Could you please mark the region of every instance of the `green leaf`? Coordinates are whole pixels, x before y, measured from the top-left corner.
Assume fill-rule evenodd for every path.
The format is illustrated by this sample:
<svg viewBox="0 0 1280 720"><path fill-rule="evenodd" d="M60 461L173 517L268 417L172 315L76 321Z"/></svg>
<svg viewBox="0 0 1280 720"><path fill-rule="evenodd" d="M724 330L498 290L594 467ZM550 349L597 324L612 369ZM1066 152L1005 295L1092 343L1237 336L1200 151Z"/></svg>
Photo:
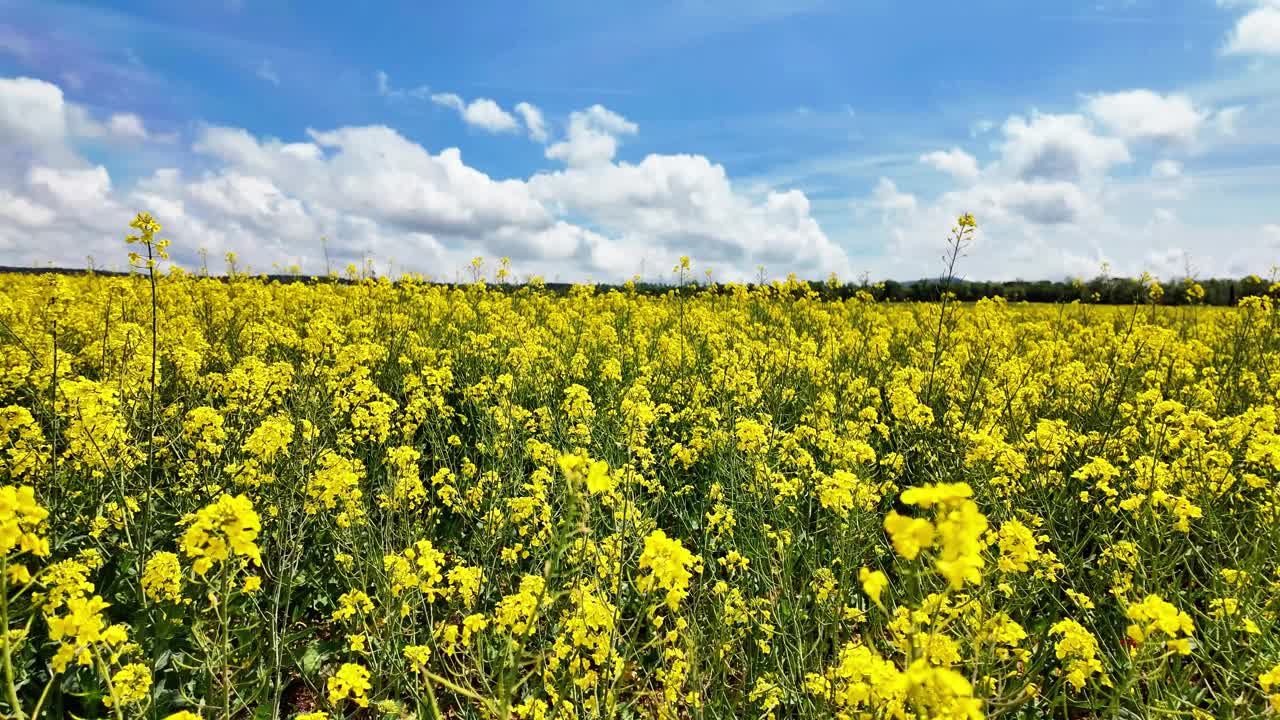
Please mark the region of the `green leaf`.
<svg viewBox="0 0 1280 720"><path fill-rule="evenodd" d="M314 643L309 645L304 652L299 664L299 668L304 674L313 675L317 673L327 658L327 653L323 652L321 643Z"/></svg>

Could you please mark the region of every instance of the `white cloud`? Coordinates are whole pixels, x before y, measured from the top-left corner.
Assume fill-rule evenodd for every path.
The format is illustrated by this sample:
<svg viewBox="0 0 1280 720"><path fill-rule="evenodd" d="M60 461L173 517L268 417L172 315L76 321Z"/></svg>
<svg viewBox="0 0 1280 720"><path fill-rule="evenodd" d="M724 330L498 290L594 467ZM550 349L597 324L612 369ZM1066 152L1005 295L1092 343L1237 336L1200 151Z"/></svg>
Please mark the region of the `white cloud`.
<svg viewBox="0 0 1280 720"><path fill-rule="evenodd" d="M25 146L40 153L60 147L68 132L68 110L61 90L58 86L36 79L21 77L17 78L0 78L0 139L14 151Z"/></svg>
<svg viewBox="0 0 1280 720"><path fill-rule="evenodd" d="M0 217L9 221L28 228L46 226L53 222L56 214L53 210L35 202L28 198L16 195L0 188Z"/></svg>
<svg viewBox="0 0 1280 720"><path fill-rule="evenodd" d="M885 177L880 177L870 197L870 205L875 208L887 212L914 212L918 206L918 200L914 195L901 192L893 181Z"/></svg>
<svg viewBox="0 0 1280 720"><path fill-rule="evenodd" d="M561 160L571 167L584 167L608 163L615 157L620 136L637 134L639 126L597 103L586 110L571 112L567 138L549 147L545 152L546 158Z"/></svg>
<svg viewBox="0 0 1280 720"><path fill-rule="evenodd" d="M952 148L946 151L936 151L922 155L920 161L933 167L938 170L963 180L973 180L979 175L979 168L976 160L973 156L959 148Z"/></svg>
<svg viewBox="0 0 1280 720"><path fill-rule="evenodd" d="M532 230L551 224L551 217L519 181L496 181L466 165L455 147L434 155L386 126L340 128L327 132L310 131L311 143L260 142L242 130L220 129L206 136L196 147L223 159L228 165L268 179L288 193L329 207L419 232L477 239L503 226L513 225Z"/></svg>
<svg viewBox="0 0 1280 720"><path fill-rule="evenodd" d="M1197 108L1189 97L1178 94L1162 95L1146 89L1137 89L1123 92L1093 95L1087 98L1086 110L1116 136L1127 140L1190 144L1211 114Z"/></svg>
<svg viewBox="0 0 1280 720"><path fill-rule="evenodd" d="M997 206L1006 208L1032 223L1040 225L1075 224L1098 210L1094 202L1077 184L1063 181L1051 182L1024 182L1020 181L995 188L991 202Z"/></svg>
<svg viewBox="0 0 1280 720"><path fill-rule="evenodd" d="M522 126L521 121L490 98L477 98L469 102L457 94L447 92L433 93L424 85L409 89L398 89L392 86L388 74L379 70L376 74L377 91L380 96L396 99L406 98L429 99L436 104L456 111L467 125L492 133L507 133L519 131ZM540 109L527 102L520 102L513 109L519 115L530 138L536 142L545 142L547 138L545 119Z"/></svg>
<svg viewBox="0 0 1280 720"><path fill-rule="evenodd" d="M97 205L107 200L111 187L110 177L104 166L98 166L82 169L57 169L40 166L32 167L28 174L28 185L49 199L60 208L72 210L84 204Z"/></svg>
<svg viewBox="0 0 1280 720"><path fill-rule="evenodd" d="M503 109L493 100L486 98L480 98L467 103L458 95L450 93L431 94L431 100L439 105L456 110L467 125L479 128L492 133L512 132L518 130L520 126L515 117Z"/></svg>
<svg viewBox="0 0 1280 720"><path fill-rule="evenodd" d="M110 134L116 137L124 139L144 140L148 139L148 133L144 126L142 119L137 114L127 113L115 113L108 119L107 128Z"/></svg>
<svg viewBox="0 0 1280 720"><path fill-rule="evenodd" d="M1099 177L1115 165L1129 162L1131 158L1126 143L1122 139L1098 135L1084 116L1076 114L1051 114L1033 113L1029 119L1016 115L1009 118L1001 128L1006 138L1000 146L1003 167L1020 179L1031 180L1035 179L1072 181Z"/></svg>
<svg viewBox="0 0 1280 720"><path fill-rule="evenodd" d="M798 191L767 191L762 198L751 198L736 190L723 167L699 155L649 155L636 164L603 160L573 164L563 170L535 175L528 183L536 196L561 213L586 218L602 233L633 252L614 254L618 246L594 246L591 257L601 271L624 272L620 266L601 266L604 257L625 258L632 264L644 251L661 253L665 259L687 253L705 263L722 264L741 270L763 264L772 268L805 269L811 277L848 268L844 252L831 242L811 216L808 198ZM617 130L632 126L617 114L595 112L599 128Z"/></svg>
<svg viewBox="0 0 1280 720"><path fill-rule="evenodd" d="M325 236L336 268L368 255L404 269L448 275L474 255L513 257L516 271L566 279L618 280L644 269L662 272L684 253L721 278L750 278L756 265L809 277L849 273L851 261L816 220L810 195L735 181L724 167L697 153L619 160L619 142L639 132L637 124L599 104L573 113L562 126L525 102L512 108L513 130L557 135L544 154L559 164L529 177L495 178L467 164L460 149L425 147L384 126L326 128L278 140L231 127L202 127L190 147L136 155L143 179L126 180L83 156L77 146L157 142L143 118L126 112L97 115L66 99L56 85L36 80L0 79L0 263L82 263L85 253L123 260L122 234L134 210L147 209L162 219L178 260L191 266L201 245L214 257L233 250L257 270L297 262L313 273L324 269L319 237ZM872 241L886 241L888 255L872 264L876 274L911 279L931 272L947 229L963 211L979 217L978 239L961 272L976 277L1010 278L1092 274L1104 260L1126 275L1170 265L1175 255L1204 258L1206 274L1262 273L1275 260L1280 234L1273 217L1250 217L1203 228L1213 209L1189 191L1221 181L1181 167L1180 138L1217 132L1234 123L1238 110L1191 107L1203 119L1193 132L1185 122L1121 129L1087 107L1097 96L1086 96L1079 114L1032 113L1010 117L979 142L994 155L983 165L962 145L901 157L902 163L923 162L957 179L950 187L925 195L906 179L883 177L855 206ZM1174 144L1155 153L1136 144L1147 140ZM1117 172L1134 156L1143 162L1137 173ZM818 208L849 205L847 200L821 197ZM158 157L183 169L144 165ZM180 149L197 153L195 160L175 156ZM457 98L459 113L476 104ZM403 93L384 79L385 93Z"/></svg>
<svg viewBox="0 0 1280 720"><path fill-rule="evenodd" d="M1257 6L1240 18L1228 36L1223 52L1232 55L1280 55L1280 4L1272 0L1262 0Z"/></svg>
<svg viewBox="0 0 1280 720"><path fill-rule="evenodd" d="M529 138L535 142L544 143L548 138L544 117L540 109L527 102L519 102L514 109L521 117L527 129Z"/></svg>
<svg viewBox="0 0 1280 720"><path fill-rule="evenodd" d="M571 122L565 157L592 159L528 178L495 179L466 164L456 147L432 152L385 126L345 127L311 132L296 142L257 136L241 128L204 127L189 150L200 156L194 172L161 166L120 188L105 167L87 162L75 149L76 133L93 133L101 141L119 142L145 128L141 118L96 121L47 82L0 83L0 149L22 147L0 170L0 262L81 264L88 253L107 266L127 252L120 241L132 212L142 208L157 214L173 242L174 259L189 266L199 263L198 247L216 258L231 250L256 270L298 263L313 273L325 269L320 238L329 238L328 251L336 268L370 255L380 261L397 261L399 269L448 274L475 255L512 257L517 271L567 279L622 280L652 261L649 270L671 265L680 254L691 254L701 267L716 266L720 277L744 277L757 264L816 277L848 267L847 258L814 221L807 196L797 191L748 193L734 187L724 168L699 155L651 155L636 165L611 161L617 144L583 153L583 138L635 133L636 125L603 107L586 108ZM520 111L531 134L538 124L533 114ZM26 108L26 117L10 117L10 108Z"/></svg>
<svg viewBox="0 0 1280 720"><path fill-rule="evenodd" d="M1202 269L1210 274L1240 275L1270 266L1280 245L1280 228L1276 229L1270 249L1253 226L1224 219L1211 227L1182 221L1170 208L1195 207L1194 216L1203 223L1206 199L1191 194L1201 183L1167 152L1207 149L1201 135L1210 130L1220 135L1229 135L1241 111L1238 107L1200 108L1180 94L1165 95L1141 90L1083 97L1081 113L1012 115L1000 127L1000 136L990 143L998 158L974 172L960 147L926 154L920 160L942 170L955 165L957 184L931 198L919 198L885 177L859 205L881 208L889 247L874 271L888 277L920 277L923 258L936 257L943 247L939 229L949 227L960 213L972 212L980 225L970 259L961 262L961 273L972 277L997 279L1090 276L1106 261L1116 273L1136 275L1145 270L1182 272L1185 257L1203 258L1213 265ZM1152 143L1166 153L1153 159L1149 175L1116 177L1114 172L1133 159L1129 144Z"/></svg>

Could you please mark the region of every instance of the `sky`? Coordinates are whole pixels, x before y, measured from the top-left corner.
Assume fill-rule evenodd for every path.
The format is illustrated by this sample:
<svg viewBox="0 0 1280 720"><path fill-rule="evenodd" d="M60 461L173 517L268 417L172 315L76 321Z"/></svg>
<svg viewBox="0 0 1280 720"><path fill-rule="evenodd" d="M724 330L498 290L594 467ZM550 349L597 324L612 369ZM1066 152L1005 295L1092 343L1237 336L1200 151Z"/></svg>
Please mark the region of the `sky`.
<svg viewBox="0 0 1280 720"><path fill-rule="evenodd" d="M124 1L108 3L0 0L0 265L123 268L128 220L144 209L158 217L178 265L220 272L233 251L240 267L266 273L295 266L311 274L367 262L381 274L420 273L439 280L459 280L472 257L483 257L490 271L506 256L516 277L562 281L664 280L683 254L718 281L781 277L908 280L939 275L948 231L960 213L973 213L980 228L957 272L971 279L1051 279L1151 273L1163 278L1268 275L1280 260L1280 0L974 0L962 3L909 0L657 0L645 3L541 2L383 3L265 0Z"/></svg>

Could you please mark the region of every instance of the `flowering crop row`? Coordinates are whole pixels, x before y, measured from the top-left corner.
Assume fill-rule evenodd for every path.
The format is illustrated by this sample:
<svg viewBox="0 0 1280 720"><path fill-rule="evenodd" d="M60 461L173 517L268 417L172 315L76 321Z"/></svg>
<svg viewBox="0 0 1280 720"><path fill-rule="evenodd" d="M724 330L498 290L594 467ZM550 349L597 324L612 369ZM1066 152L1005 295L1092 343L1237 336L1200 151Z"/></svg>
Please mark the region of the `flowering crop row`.
<svg viewBox="0 0 1280 720"><path fill-rule="evenodd" d="M580 286L559 297L532 285L494 290L482 280L458 289L368 277L351 284L279 284L240 274L221 280L163 270L166 249L153 219L139 216L132 278L0 276L0 715L5 717L296 718L699 718L1256 717L1280 708L1280 573L1280 311L1264 296L1231 308L1006 304L878 304L869 296L830 302L796 282L656 297Z"/></svg>

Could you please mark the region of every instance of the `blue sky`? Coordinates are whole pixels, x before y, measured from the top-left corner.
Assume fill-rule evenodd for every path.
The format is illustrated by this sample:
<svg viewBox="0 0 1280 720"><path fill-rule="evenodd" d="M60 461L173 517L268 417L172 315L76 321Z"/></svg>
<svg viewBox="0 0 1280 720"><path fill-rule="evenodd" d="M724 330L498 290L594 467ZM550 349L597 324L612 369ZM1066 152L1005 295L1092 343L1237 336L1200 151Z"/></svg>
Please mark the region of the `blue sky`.
<svg viewBox="0 0 1280 720"><path fill-rule="evenodd" d="M656 278L682 253L724 278L754 277L760 264L772 275L914 277L935 274L948 223L959 212L975 212L982 231L962 271L975 278L1093 275L1105 263L1118 273L1267 274L1280 252L1280 0L1105 0L1101 2L679 1L641 4L584 2L387 4L261 1L73 3L0 1L0 263L113 264L123 260L117 238L133 210L150 209L164 222L184 264L234 250L257 269L293 264L323 270L322 235L333 263L372 257L376 265L452 277L471 256L510 256L517 272L566 279L616 280L642 272Z"/></svg>

